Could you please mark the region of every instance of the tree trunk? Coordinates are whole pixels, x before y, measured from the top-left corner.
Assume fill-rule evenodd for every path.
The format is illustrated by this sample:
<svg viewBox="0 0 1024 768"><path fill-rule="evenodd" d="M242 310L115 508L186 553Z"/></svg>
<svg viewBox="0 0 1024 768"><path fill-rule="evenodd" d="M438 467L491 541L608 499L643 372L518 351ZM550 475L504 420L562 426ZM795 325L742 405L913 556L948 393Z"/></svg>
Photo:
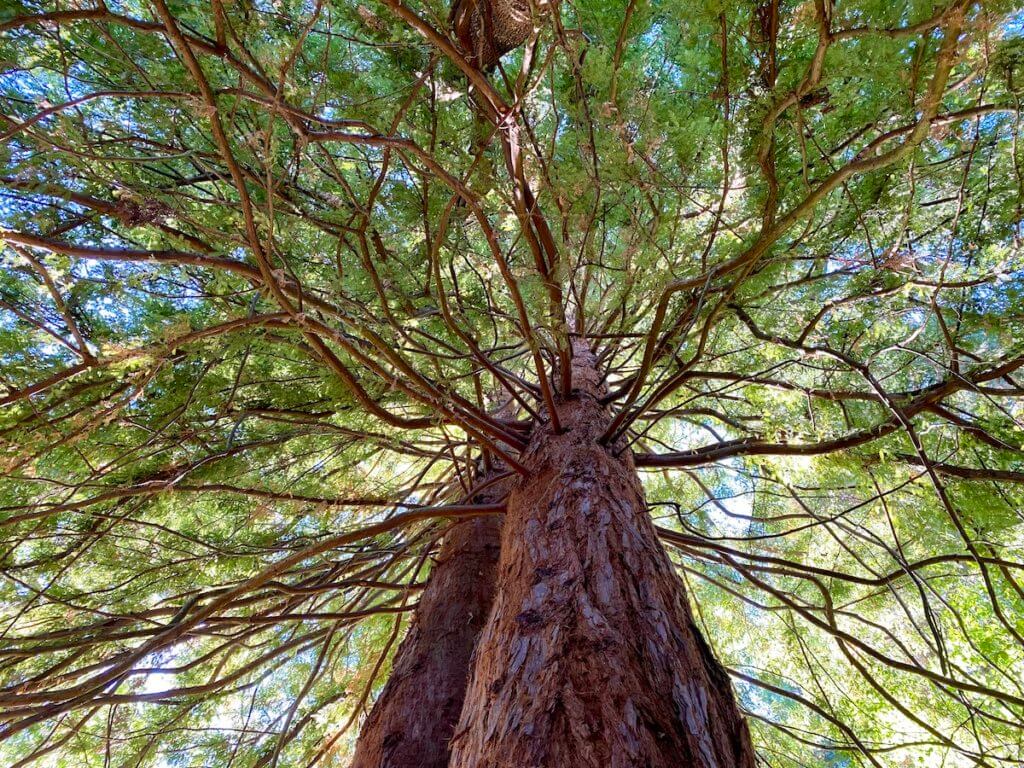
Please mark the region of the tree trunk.
<svg viewBox="0 0 1024 768"><path fill-rule="evenodd" d="M411 626L396 655L391 676L361 730L351 768L446 768L449 761L449 744L462 707L473 652L493 599L502 521L496 516L487 516L456 523L444 539L438 561L423 592ZM474 503L497 503L506 497L509 483L502 478L474 498Z"/></svg>
<svg viewBox="0 0 1024 768"><path fill-rule="evenodd" d="M620 445L607 448L598 443L611 418L598 399L603 392L592 355L583 345L575 345L574 395L559 404L564 433L556 436L541 424L521 458L532 474L512 490L504 522L495 602L480 639L459 725L452 746L451 768L563 768L669 768L752 768L755 762L746 724L738 710L728 676L711 653L693 621L683 588L655 534L631 454Z"/></svg>

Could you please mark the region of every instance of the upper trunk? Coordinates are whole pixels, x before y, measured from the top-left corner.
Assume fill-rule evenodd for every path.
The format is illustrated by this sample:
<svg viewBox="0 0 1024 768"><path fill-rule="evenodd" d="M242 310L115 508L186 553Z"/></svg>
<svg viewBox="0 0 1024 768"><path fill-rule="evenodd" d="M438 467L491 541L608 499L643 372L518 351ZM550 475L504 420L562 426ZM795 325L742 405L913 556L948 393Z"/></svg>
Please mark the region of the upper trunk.
<svg viewBox="0 0 1024 768"><path fill-rule="evenodd" d="M602 392L591 353L577 344L573 395L559 406L565 433L553 436L542 424L521 458L532 474L512 490L505 518L495 603L480 639L462 716L452 747L451 768L487 768L491 766L555 767L752 768L754 759L746 725L737 708L729 680L695 626L680 582L656 535L630 453L619 446L605 447L598 443L611 418L598 399Z"/></svg>
<svg viewBox="0 0 1024 768"><path fill-rule="evenodd" d="M488 71L494 68L502 56L524 44L534 29L534 17L530 0L455 0L450 11L450 22L455 36L471 63L483 70ZM537 2L538 9L547 3Z"/></svg>
<svg viewBox="0 0 1024 768"><path fill-rule="evenodd" d="M439 557L417 607L412 624L395 657L392 674L360 732L351 768L446 768L449 760L449 743L463 703L472 652L492 602L500 541L500 517L488 516L456 523L445 537ZM473 500L478 503L496 503L507 495L507 481L499 480Z"/></svg>

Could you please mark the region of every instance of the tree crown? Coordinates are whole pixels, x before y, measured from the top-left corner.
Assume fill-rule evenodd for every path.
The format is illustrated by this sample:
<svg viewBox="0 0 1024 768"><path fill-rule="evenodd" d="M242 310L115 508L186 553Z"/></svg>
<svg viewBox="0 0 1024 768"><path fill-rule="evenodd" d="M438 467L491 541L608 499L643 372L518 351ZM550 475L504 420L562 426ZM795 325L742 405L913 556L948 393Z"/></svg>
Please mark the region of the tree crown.
<svg viewBox="0 0 1024 768"><path fill-rule="evenodd" d="M605 439L624 439L642 469L648 502L716 650L731 670L766 765L994 765L1019 761L1024 671L1021 570L1024 409L1020 111L1024 66L1020 15L1011 2L852 1L562 3L538 18L537 33L488 77L469 64L447 32L447 9L436 2L76 2L63 5L17 0L0 11L2 114L0 329L3 547L0 752L16 765L344 765L350 729L379 685L448 519L471 509L480 461L503 460L513 473L530 428L558 429L557 403L571 392L572 341L584 339L597 354L615 419Z"/></svg>

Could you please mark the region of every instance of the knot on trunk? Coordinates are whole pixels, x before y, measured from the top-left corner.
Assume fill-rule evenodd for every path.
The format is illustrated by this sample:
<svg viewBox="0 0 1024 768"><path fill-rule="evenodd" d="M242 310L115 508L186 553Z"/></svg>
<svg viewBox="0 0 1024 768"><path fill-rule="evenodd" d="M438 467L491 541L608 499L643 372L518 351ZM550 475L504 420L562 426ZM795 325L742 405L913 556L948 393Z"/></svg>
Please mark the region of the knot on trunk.
<svg viewBox="0 0 1024 768"><path fill-rule="evenodd" d="M483 71L492 71L502 56L524 44L534 30L534 8L529 0L455 0L451 10L449 21L456 39L472 64ZM536 3L536 10L542 14L550 10L550 2L543 0Z"/></svg>

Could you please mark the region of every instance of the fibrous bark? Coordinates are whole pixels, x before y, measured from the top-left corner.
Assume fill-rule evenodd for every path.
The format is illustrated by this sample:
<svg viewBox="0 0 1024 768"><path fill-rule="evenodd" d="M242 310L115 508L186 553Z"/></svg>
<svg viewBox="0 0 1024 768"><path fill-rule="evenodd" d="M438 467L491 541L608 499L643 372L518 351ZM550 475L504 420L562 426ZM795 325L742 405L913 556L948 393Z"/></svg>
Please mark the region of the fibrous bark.
<svg viewBox="0 0 1024 768"><path fill-rule="evenodd" d="M547 10L549 3L545 0L535 2L532 8L530 0L455 0L452 5L449 19L453 32L471 63L485 71L493 70L502 56L524 44L534 29L534 10Z"/></svg>
<svg viewBox="0 0 1024 768"><path fill-rule="evenodd" d="M444 538L439 557L421 597L408 632L396 654L392 674L371 711L357 741L352 768L445 768L449 760L449 744L463 704L472 653L493 599L502 521L496 516L486 516L455 523ZM498 503L508 494L507 480L499 478L473 499L477 504ZM490 478L481 478L481 485L486 485Z"/></svg>
<svg viewBox="0 0 1024 768"><path fill-rule="evenodd" d="M461 718L452 747L451 768L540 767L752 768L754 760L747 727L736 705L729 680L694 624L682 585L656 535L631 456L621 445L605 447L599 442L611 419L598 399L602 392L591 353L577 344L573 395L560 404L564 434L538 427L521 459L533 474L513 488L505 517L495 603L479 644Z"/></svg>

